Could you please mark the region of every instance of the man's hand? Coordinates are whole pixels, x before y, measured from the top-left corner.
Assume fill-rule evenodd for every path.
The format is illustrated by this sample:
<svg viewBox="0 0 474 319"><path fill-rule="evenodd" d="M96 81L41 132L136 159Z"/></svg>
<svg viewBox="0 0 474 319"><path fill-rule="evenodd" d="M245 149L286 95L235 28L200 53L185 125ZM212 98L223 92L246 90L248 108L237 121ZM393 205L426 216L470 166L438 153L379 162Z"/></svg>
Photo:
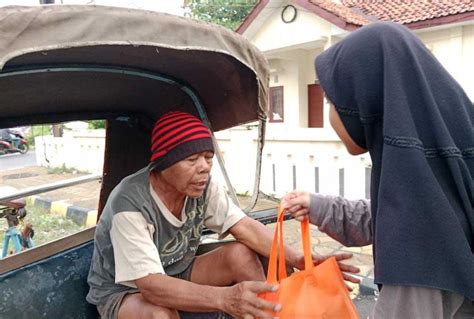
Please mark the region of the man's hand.
<svg viewBox="0 0 474 319"><path fill-rule="evenodd" d="M266 312L266 310L277 311L281 310L281 305L274 304L260 298L257 295L264 292L273 292L277 290L278 286L271 285L265 282L251 281L246 281L227 288L222 296L215 296L221 298L220 302L222 311L226 312L236 318L257 318L269 319L274 318Z"/></svg>
<svg viewBox="0 0 474 319"><path fill-rule="evenodd" d="M359 268L354 266L345 264L340 261L346 260L352 258L352 253L342 253L339 254L324 256L317 254L312 254L313 262L315 266L320 264L330 257L335 257L343 276L344 280L354 283L359 283L360 281L359 279L352 276L349 274L355 274L360 272ZM304 260L304 254L298 257L295 267L300 270L303 270L305 265ZM352 291L351 287L347 286L350 291Z"/></svg>
<svg viewBox="0 0 474 319"><path fill-rule="evenodd" d="M305 216L309 213L310 203L310 193L306 192L298 192L294 191L296 192L291 192L287 194L282 198L281 202L282 208L286 210L286 212L290 213L297 221L302 221Z"/></svg>

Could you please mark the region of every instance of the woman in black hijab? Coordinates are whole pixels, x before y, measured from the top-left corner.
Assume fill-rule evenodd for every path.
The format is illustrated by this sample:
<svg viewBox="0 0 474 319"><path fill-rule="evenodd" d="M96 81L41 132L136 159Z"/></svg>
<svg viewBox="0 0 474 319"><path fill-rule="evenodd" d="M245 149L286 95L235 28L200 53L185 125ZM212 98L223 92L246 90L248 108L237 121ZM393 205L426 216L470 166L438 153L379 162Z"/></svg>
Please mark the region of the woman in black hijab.
<svg viewBox="0 0 474 319"><path fill-rule="evenodd" d="M474 169L474 106L463 90L415 35L405 27L392 23L376 23L359 29L317 57L316 70L321 85L331 105L330 121L352 155L369 151L372 161L371 201L348 201L343 198L296 192L285 195L283 204L296 218L308 213L311 222L345 245L359 246L373 243L375 281L382 289L373 313L375 318L474 318L474 185L473 181Z"/></svg>

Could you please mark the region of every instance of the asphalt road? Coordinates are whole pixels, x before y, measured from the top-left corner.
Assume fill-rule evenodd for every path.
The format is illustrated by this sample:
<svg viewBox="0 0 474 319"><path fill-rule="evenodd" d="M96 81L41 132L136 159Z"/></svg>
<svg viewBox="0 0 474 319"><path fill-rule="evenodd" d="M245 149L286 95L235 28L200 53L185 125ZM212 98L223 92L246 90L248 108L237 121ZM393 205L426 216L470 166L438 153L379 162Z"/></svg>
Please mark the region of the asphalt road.
<svg viewBox="0 0 474 319"><path fill-rule="evenodd" d="M369 318L376 301L376 297L373 295L358 295L353 301L359 313L361 319L365 319Z"/></svg>
<svg viewBox="0 0 474 319"><path fill-rule="evenodd" d="M25 154L16 153L4 155L0 155L0 170L6 170L24 167L35 166L36 164L36 159L35 150L30 150Z"/></svg>

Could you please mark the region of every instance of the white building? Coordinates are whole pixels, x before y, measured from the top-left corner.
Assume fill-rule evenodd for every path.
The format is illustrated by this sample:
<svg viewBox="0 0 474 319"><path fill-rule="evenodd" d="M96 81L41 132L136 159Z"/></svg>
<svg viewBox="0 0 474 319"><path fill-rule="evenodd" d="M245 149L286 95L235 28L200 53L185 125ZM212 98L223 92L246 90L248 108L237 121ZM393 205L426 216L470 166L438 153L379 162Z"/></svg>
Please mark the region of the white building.
<svg viewBox="0 0 474 319"><path fill-rule="evenodd" d="M368 197L371 161L368 154L356 157L350 156L331 128L327 117L328 107L323 101L323 95L314 70L314 60L316 56L354 30L373 21L393 21L405 24L416 32L445 67L459 82L474 101L474 82L472 76L474 69L474 3L469 1L397 1L331 0L261 0L237 30L263 51L269 62L271 70L270 83L270 102L262 171L261 191L279 196L293 189L306 190L355 198ZM256 129L237 128L218 134L232 182L239 193L251 192L254 163Z"/></svg>

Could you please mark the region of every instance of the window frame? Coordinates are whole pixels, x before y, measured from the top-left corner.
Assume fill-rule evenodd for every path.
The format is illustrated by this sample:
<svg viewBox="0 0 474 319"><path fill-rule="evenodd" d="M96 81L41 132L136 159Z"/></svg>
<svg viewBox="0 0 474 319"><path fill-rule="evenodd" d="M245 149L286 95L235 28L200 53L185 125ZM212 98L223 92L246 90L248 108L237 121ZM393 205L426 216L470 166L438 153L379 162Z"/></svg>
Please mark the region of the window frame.
<svg viewBox="0 0 474 319"><path fill-rule="evenodd" d="M269 94L269 112L268 116L270 124L271 123L283 123L284 121L284 94L284 86L273 86L275 87L270 87ZM273 92L277 90L281 90L282 103L281 118L282 119L274 119L273 114L274 107L273 102Z"/></svg>

